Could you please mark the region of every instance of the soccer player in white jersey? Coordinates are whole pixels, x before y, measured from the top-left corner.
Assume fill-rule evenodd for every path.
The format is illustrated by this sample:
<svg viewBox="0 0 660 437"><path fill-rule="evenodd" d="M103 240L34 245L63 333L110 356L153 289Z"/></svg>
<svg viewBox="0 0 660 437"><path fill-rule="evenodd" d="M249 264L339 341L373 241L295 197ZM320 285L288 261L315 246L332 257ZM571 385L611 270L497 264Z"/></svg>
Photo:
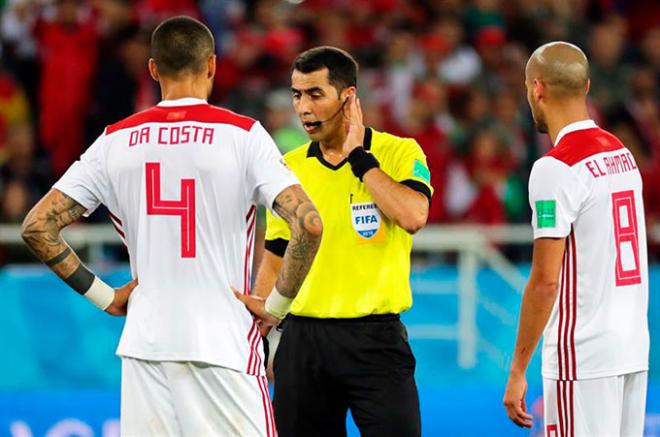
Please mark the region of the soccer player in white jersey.
<svg viewBox="0 0 660 437"><path fill-rule="evenodd" d="M122 359L121 431L123 435L209 435L276 436L276 431L265 376L259 322L274 324L284 317L312 263L320 242L322 226L318 213L292 173L285 167L272 139L257 121L207 104L216 68L213 36L204 25L189 17L177 17L161 22L152 35L150 74L160 84L163 101L156 106L110 126L26 216L23 226L23 238L39 258L72 287L110 315L128 315L117 352ZM93 274L60 236L61 229L93 211L102 203L110 210L112 222L128 248L133 281L115 290ZM289 222L293 238L284 257L284 267L272 295L266 301L249 297L256 203L263 203ZM239 288L245 295L235 296L230 287Z"/></svg>
<svg viewBox="0 0 660 437"><path fill-rule="evenodd" d="M577 46L563 42L553 42L539 47L528 60L525 73L528 99L538 132L548 133L555 147L534 164L529 180L529 199L533 213L534 246L530 277L523 296L518 334L504 401L509 418L519 426L530 427L533 422L525 403L527 365L543 332L542 365L545 422L544 430L547 437L574 436L643 436L649 348L647 317L648 295L647 250L641 179L633 156L617 138L597 126L589 117L585 106L589 83L587 58Z"/></svg>

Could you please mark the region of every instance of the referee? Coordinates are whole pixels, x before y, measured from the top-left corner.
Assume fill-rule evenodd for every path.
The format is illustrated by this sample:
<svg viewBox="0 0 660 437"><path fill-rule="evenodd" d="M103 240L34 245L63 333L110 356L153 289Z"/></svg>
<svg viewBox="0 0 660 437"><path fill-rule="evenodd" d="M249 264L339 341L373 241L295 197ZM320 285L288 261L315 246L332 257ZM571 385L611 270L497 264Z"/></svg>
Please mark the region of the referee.
<svg viewBox="0 0 660 437"><path fill-rule="evenodd" d="M286 164L297 176L323 218L324 230L321 245L311 269L291 307L291 312L282 325L283 332L274 361L275 387L274 403L277 428L281 436L346 436L346 416L349 408L362 436L420 436L419 400L414 376L415 362L399 313L410 308L412 301L409 279L412 235L426 224L432 189L425 156L414 139L402 138L363 127L360 100L356 97L357 63L348 53L334 47L317 47L302 53L294 60L291 89L294 107L311 142L285 155ZM270 215L268 219L265 254L255 283L255 293L265 298L272 289L290 238L290 230L283 219Z"/></svg>

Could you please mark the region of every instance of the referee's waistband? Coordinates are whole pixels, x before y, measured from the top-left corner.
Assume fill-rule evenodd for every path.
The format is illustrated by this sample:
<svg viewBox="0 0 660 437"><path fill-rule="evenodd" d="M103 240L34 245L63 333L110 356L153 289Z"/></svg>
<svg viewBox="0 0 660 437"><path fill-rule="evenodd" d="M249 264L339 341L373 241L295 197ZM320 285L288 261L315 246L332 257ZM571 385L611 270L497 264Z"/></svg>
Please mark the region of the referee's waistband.
<svg viewBox="0 0 660 437"><path fill-rule="evenodd" d="M297 322L327 324L359 323L370 323L394 321L400 320L400 314L375 314L353 318L318 318L288 314L285 320L289 320Z"/></svg>

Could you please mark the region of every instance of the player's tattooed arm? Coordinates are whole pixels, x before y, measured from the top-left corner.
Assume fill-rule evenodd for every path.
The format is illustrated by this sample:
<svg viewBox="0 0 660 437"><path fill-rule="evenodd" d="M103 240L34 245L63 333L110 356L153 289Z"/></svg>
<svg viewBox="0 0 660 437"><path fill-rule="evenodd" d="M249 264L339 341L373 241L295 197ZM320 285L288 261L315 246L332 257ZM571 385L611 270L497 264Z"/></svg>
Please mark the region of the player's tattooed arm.
<svg viewBox="0 0 660 437"><path fill-rule="evenodd" d="M72 288L77 292L111 315L122 316L127 314L129 297L137 285L137 278L119 288L113 289L98 278L82 263L77 255L61 237L61 230L65 227L78 220L87 210L70 197L56 189L51 189L32 209L25 218L22 227L22 237L33 253Z"/></svg>
<svg viewBox="0 0 660 437"><path fill-rule="evenodd" d="M294 185L282 191L274 201L274 210L289 224L291 231L291 236L283 259L283 263L276 284L277 290L284 296L294 299L311 266L320 245L323 227L321 217L310 199L300 185Z"/></svg>
<svg viewBox="0 0 660 437"><path fill-rule="evenodd" d="M32 209L25 218L22 227L22 237L34 254L61 278L79 293L84 293L89 287L94 279L94 275L85 268L77 255L61 237L61 230L81 217L86 209L71 198L60 191L52 188Z"/></svg>

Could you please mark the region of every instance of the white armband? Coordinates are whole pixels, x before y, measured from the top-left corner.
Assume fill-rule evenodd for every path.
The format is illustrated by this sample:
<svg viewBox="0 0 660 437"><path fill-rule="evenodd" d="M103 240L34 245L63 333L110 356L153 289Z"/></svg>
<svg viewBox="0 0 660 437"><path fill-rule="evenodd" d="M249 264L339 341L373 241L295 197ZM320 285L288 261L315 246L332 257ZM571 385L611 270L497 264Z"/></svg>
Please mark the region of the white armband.
<svg viewBox="0 0 660 437"><path fill-rule="evenodd" d="M97 276L96 276L89 289L82 295L99 308L103 310L107 309L113 302L115 295L115 290L103 281Z"/></svg>
<svg viewBox="0 0 660 437"><path fill-rule="evenodd" d="M275 286L273 288L265 303L265 308L268 313L281 320L287 315L294 299L286 297L279 293Z"/></svg>

